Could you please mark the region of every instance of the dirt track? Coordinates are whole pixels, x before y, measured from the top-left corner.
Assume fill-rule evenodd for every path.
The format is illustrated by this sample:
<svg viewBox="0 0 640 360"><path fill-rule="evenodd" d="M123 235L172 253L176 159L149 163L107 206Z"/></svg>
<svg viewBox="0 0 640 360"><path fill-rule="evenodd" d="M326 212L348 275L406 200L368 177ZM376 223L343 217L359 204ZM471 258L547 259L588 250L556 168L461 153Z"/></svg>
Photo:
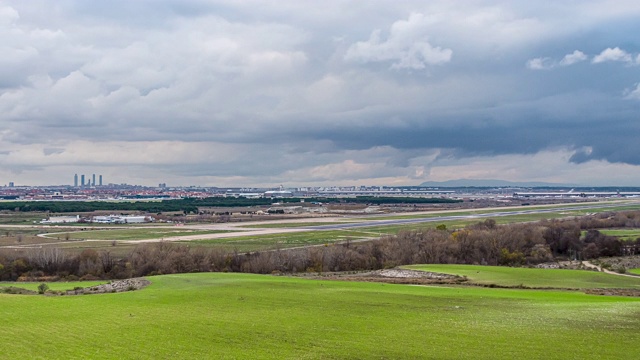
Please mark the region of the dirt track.
<svg viewBox="0 0 640 360"><path fill-rule="evenodd" d="M599 271L609 274L622 276L638 278L638 276L629 274L625 274L613 271L603 268L588 261L582 261L583 264L588 268L596 269Z"/></svg>

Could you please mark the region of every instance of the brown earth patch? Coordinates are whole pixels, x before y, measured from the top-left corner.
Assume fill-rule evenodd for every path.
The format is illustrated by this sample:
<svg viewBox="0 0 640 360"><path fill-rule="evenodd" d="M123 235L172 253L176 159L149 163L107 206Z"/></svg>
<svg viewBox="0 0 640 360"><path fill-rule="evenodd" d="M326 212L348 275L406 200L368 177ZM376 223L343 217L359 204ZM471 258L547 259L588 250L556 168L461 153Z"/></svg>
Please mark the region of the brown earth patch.
<svg viewBox="0 0 640 360"><path fill-rule="evenodd" d="M431 272L420 271L401 269L386 269L366 272L337 272L309 274L302 275L305 277L314 279L352 281L377 282L395 284L424 285L450 284L452 285L465 283L468 278L454 275Z"/></svg>
<svg viewBox="0 0 640 360"><path fill-rule="evenodd" d="M152 283L148 280L143 278L132 278L130 279L118 280L105 284L97 285L85 288L80 288L72 290L68 290L63 294L70 295L100 294L105 293L114 293L138 290L142 289Z"/></svg>
<svg viewBox="0 0 640 360"><path fill-rule="evenodd" d="M589 289L584 291L587 294L595 295L614 296L621 296L640 297L640 290L630 289Z"/></svg>
<svg viewBox="0 0 640 360"><path fill-rule="evenodd" d="M4 287L0 288L0 293L10 294L25 295L34 295L39 294L35 291L29 290L23 288L11 286L7 287Z"/></svg>

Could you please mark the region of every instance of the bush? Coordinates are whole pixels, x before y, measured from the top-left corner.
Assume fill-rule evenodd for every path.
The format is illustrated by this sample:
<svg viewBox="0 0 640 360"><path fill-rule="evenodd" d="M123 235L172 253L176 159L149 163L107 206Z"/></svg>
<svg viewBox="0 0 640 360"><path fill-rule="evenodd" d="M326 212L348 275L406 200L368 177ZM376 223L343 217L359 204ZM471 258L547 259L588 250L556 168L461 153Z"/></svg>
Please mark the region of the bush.
<svg viewBox="0 0 640 360"><path fill-rule="evenodd" d="M615 271L621 274L625 274L627 271L625 266L621 265L615 269Z"/></svg>
<svg viewBox="0 0 640 360"><path fill-rule="evenodd" d="M44 294L49 288L47 284L45 283L41 283L38 287L38 293L40 294Z"/></svg>

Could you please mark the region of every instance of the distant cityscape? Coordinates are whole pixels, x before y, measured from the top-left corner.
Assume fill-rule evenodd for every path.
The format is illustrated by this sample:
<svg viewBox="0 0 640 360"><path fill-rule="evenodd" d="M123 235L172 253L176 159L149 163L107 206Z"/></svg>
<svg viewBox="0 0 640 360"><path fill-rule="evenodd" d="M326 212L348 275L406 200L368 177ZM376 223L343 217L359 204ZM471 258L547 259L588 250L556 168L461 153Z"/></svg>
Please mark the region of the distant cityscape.
<svg viewBox="0 0 640 360"><path fill-rule="evenodd" d="M476 198L502 200L530 198L593 198L640 197L640 188L630 187L625 188L607 187L571 188L562 186L548 187L500 186L439 186L333 186L309 187L238 187L169 186L165 183L160 183L156 186L104 183L102 174L77 174L73 174L73 185L16 186L13 181L0 188L0 200L14 200L37 201L54 200L61 201L66 200L85 201L146 199L150 200L221 197L268 198L352 197L361 196L386 197L438 197L456 199L472 199Z"/></svg>
<svg viewBox="0 0 640 360"><path fill-rule="evenodd" d="M78 180L78 174L74 174L74 187L76 187L81 186L79 187L91 186L95 187L96 186L103 186L103 179L102 175L99 175L99 180L97 185L96 183L96 174L92 174L92 179L86 182L85 181L85 176L84 174L80 175L80 183Z"/></svg>

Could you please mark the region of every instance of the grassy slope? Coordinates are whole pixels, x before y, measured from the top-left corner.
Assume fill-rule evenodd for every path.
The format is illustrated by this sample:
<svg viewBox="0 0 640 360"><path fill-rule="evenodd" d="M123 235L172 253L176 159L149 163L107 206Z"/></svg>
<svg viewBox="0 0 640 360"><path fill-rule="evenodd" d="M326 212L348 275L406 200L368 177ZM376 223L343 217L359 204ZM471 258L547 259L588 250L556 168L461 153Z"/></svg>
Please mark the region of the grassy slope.
<svg viewBox="0 0 640 360"><path fill-rule="evenodd" d="M599 231L602 233L606 235L619 237L622 240L634 240L640 237L640 229L633 228L631 229L600 229Z"/></svg>
<svg viewBox="0 0 640 360"><path fill-rule="evenodd" d="M309 227L326 225L349 224L354 222L352 221L336 221L332 222L291 222L273 223L269 224L269 223L254 225L240 226L243 228L249 229L256 228L290 228Z"/></svg>
<svg viewBox="0 0 640 360"><path fill-rule="evenodd" d="M521 284L526 286L533 287L576 288L640 288L640 278L633 278L590 271L580 270L545 269L500 267L494 266L454 265L415 265L405 267L411 269L467 276L472 282L482 284L493 284L505 286L516 286Z"/></svg>
<svg viewBox="0 0 640 360"><path fill-rule="evenodd" d="M48 286L50 290L72 290L76 287L89 287L106 283L108 281L80 281L78 282L45 282ZM43 282L0 282L0 288L13 286L29 290L37 291L39 285Z"/></svg>
<svg viewBox="0 0 640 360"><path fill-rule="evenodd" d="M307 231L301 232L266 235L248 236L200 240L186 241L183 243L211 246L220 246L229 249L236 249L239 251L251 251L272 249L279 248L285 248L325 244L349 240L354 240L371 237L376 237L380 234L359 230L341 230L319 231Z"/></svg>
<svg viewBox="0 0 640 360"><path fill-rule="evenodd" d="M153 284L145 290L118 294L54 297L0 295L0 316L3 320L0 336L3 340L2 356L8 358L125 358L148 359L202 358L377 359L419 358L446 359L472 358L477 359L537 359L626 358L640 351L640 299L592 296L578 293L471 288L422 287L369 283L319 281L240 274L186 274L151 278Z"/></svg>
<svg viewBox="0 0 640 360"><path fill-rule="evenodd" d="M626 270L630 273L640 275L640 268L634 268L636 269L632 269Z"/></svg>
<svg viewBox="0 0 640 360"><path fill-rule="evenodd" d="M222 230L195 230L183 228L179 229L156 228L132 228L130 229L122 229L102 230L88 231L72 232L68 233L69 239L87 239L110 240L137 240L170 237L209 234L227 233L232 231ZM66 232L50 236L59 236L60 239L65 239Z"/></svg>

